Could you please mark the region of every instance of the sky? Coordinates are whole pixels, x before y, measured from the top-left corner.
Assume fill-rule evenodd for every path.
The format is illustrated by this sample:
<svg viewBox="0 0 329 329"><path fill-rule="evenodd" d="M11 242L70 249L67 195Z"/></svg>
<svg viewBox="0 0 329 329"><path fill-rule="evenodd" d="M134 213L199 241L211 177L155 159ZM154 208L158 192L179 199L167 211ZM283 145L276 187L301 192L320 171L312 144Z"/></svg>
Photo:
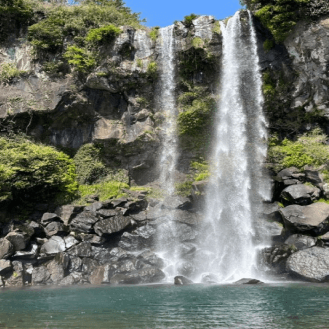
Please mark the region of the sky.
<svg viewBox="0 0 329 329"><path fill-rule="evenodd" d="M223 19L234 14L238 10L241 8L238 0L124 0L127 6L131 8L133 12L141 12L141 17L148 19L145 25L150 27L155 26L165 27L172 24L176 20L178 21L183 20L184 16L189 15L192 13L202 15L211 15L218 19Z"/></svg>

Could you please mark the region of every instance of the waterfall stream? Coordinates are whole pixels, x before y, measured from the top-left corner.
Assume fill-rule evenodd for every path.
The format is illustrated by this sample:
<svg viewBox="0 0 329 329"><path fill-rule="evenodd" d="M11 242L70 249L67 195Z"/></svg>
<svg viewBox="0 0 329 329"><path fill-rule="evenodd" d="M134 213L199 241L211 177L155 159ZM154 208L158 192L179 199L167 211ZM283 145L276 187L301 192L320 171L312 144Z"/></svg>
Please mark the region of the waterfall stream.
<svg viewBox="0 0 329 329"><path fill-rule="evenodd" d="M212 274L213 279L219 282L232 282L244 277L256 277L257 251L257 239L256 222L263 200L269 199L268 182L262 171L262 164L266 155L266 125L264 116L262 112L263 103L261 74L258 62L256 38L250 12L248 17L242 17L238 11L228 22L226 27L221 21L221 28L223 36L223 51L220 96L219 105L215 122L216 130L214 137L212 154L210 160L212 173L206 194L204 223L201 233L200 249L195 263L199 269L199 278ZM241 19L249 20L249 27L242 26Z"/></svg>
<svg viewBox="0 0 329 329"><path fill-rule="evenodd" d="M160 72L159 105L164 118L162 126L162 148L160 158L160 176L159 180L160 186L167 199L171 197L175 191L175 174L178 157L178 152L177 147L178 143L178 139L176 123L177 119L177 113L175 91L175 50L174 25L160 29L160 38L161 42L160 57L161 68ZM168 281L172 281L172 279L177 273L177 266L179 266L179 259L177 229L173 212L169 211L164 212L161 204L158 204L158 211L161 218L157 231L157 250L159 254L165 262L164 272Z"/></svg>

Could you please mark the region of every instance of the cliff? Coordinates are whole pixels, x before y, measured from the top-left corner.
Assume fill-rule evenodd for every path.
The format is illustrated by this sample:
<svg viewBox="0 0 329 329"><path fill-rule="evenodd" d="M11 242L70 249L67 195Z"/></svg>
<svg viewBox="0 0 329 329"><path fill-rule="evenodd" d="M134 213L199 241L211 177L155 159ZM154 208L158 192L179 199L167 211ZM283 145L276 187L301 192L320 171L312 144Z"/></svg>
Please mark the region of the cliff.
<svg viewBox="0 0 329 329"><path fill-rule="evenodd" d="M179 160L175 176L177 196L167 200L159 187L159 159L163 134L162 124L166 119L162 113L159 97L161 86L161 38L158 28L146 28L140 24L139 18L118 1L110 1L107 8L90 3L71 8L55 5L39 5L33 10L30 2L16 1L8 5L4 0L1 4L2 15L9 8L15 8L4 22L0 53L0 118L2 159L0 163L1 191L1 208L0 273L4 285L96 283L127 283L158 282L163 278L162 261L153 251L156 227L168 212L174 212L180 227L177 233L186 262L182 265L181 274L188 276L194 271L189 260L194 253L198 226L202 219L203 194L209 173L207 160L213 132L213 118L218 100L222 51L222 37L219 23L211 16L187 16L184 21L174 23L176 70L175 74L179 140ZM274 246L263 252L265 265L277 273L295 273L292 258L286 269L286 259L298 249L295 242L285 242L291 234L302 234L309 248L316 244L324 246L327 239L319 238L329 230L327 223L328 208L312 202L328 198L327 171L327 145L329 101L327 68L329 64L329 19L324 9L308 16L300 15L298 22L285 31L282 41L258 13L264 6L260 1L259 8L253 6L265 100L264 106L271 136L267 168L272 177L273 193L271 203L267 203L264 215ZM321 214L315 223L307 223L306 227L291 223L288 211L308 212L312 205ZM98 9L100 13L91 25L90 20ZM18 162L11 149L22 155ZM246 13L241 16L245 26L248 22ZM68 22L73 16L77 18L74 24ZM315 277L319 281L323 280L325 274ZM312 146L322 154L313 154ZM35 179L35 171L44 173ZM7 167L19 168L12 173ZM40 151L46 145L55 147Z"/></svg>

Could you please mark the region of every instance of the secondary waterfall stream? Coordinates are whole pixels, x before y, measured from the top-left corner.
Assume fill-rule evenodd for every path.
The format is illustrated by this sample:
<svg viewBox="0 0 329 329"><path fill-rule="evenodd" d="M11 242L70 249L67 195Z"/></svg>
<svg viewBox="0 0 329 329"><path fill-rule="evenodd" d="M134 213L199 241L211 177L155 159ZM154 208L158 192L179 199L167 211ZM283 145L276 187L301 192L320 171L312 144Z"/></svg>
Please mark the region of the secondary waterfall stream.
<svg viewBox="0 0 329 329"><path fill-rule="evenodd" d="M262 83L258 61L256 38L251 16L243 16L238 12L228 21L227 26L221 21L221 27L223 38L223 51L220 96L219 105L215 122L216 130L214 137L212 154L210 159L211 167L211 177L206 194L205 209L205 222L202 229L199 254L196 260L196 265L199 269L199 276L205 276L211 273L213 279L219 282L226 282L235 281L243 277L257 277L256 269L257 251L257 231L257 219L263 200L269 199L268 186L266 177L262 172L262 164L266 155L266 124L262 109L263 104ZM242 19L249 19L249 28L241 23Z"/></svg>
<svg viewBox="0 0 329 329"><path fill-rule="evenodd" d="M175 93L175 50L174 25L160 29L161 46L160 51L161 72L160 77L160 86L159 105L165 121L162 125L163 136L162 134L162 147L160 159L160 179L159 177L160 186L167 198L173 195L175 191L175 173L178 156L177 144L178 146L178 139L176 123L177 119L177 113ZM164 270L167 280L171 280L177 273L177 267L179 263L178 240L176 235L177 230L173 212L169 211L162 217L160 225L158 227L157 250L165 262L165 266ZM161 203L158 206L158 212L163 214Z"/></svg>

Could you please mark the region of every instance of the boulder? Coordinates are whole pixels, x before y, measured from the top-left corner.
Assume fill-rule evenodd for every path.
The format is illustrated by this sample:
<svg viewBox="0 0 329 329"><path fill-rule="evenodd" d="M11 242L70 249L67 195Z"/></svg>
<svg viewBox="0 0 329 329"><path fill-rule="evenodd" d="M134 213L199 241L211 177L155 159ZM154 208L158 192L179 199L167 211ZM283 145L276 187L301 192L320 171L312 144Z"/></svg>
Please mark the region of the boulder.
<svg viewBox="0 0 329 329"><path fill-rule="evenodd" d="M79 243L79 241L72 236L70 235L67 236L62 239L64 240L66 249L68 249L75 245Z"/></svg>
<svg viewBox="0 0 329 329"><path fill-rule="evenodd" d="M22 233L18 231L14 231L7 234L5 238L9 241L10 241L16 251L22 250L25 249L29 240L29 237Z"/></svg>
<svg viewBox="0 0 329 329"><path fill-rule="evenodd" d="M306 206L293 205L280 209L280 212L283 218L286 228L292 232L301 233L306 233L317 236L326 233L329 229L328 221L329 219L329 204L319 202Z"/></svg>
<svg viewBox="0 0 329 329"><path fill-rule="evenodd" d="M160 258L153 252L149 250L147 250L138 255L137 259L141 260L143 262L152 266L154 266L161 269L162 268L165 266L164 261Z"/></svg>
<svg viewBox="0 0 329 329"><path fill-rule="evenodd" d="M83 206L66 205L56 209L56 214L62 219L64 224L67 226L69 225L72 220L78 213L82 212L84 208Z"/></svg>
<svg viewBox="0 0 329 329"><path fill-rule="evenodd" d="M264 203L262 207L262 209L261 216L271 221L282 222L282 218L280 213L279 211L281 208L277 202L273 203Z"/></svg>
<svg viewBox="0 0 329 329"><path fill-rule="evenodd" d="M105 248L92 246L91 256L92 258L97 260L102 265L107 263L113 259L112 252L112 250L108 248Z"/></svg>
<svg viewBox="0 0 329 329"><path fill-rule="evenodd" d="M93 285L99 285L103 283L104 281L105 268L104 266L100 266L96 268L95 268L89 278L90 283Z"/></svg>
<svg viewBox="0 0 329 329"><path fill-rule="evenodd" d="M53 284L57 284L64 278L65 272L64 265L59 263L56 258L54 260L47 264L47 269L50 275L49 279L50 279Z"/></svg>
<svg viewBox="0 0 329 329"><path fill-rule="evenodd" d="M286 272L286 262L289 256L294 253L294 249L287 245L283 244L284 245L275 245L275 246L263 249L262 253L263 259L264 264L273 269L276 273L281 274Z"/></svg>
<svg viewBox="0 0 329 329"><path fill-rule="evenodd" d="M32 277L32 284L34 285L45 284L49 281L50 277L50 274L48 270L45 266L41 265L43 266L35 267L33 268Z"/></svg>
<svg viewBox="0 0 329 329"><path fill-rule="evenodd" d="M304 171L306 180L307 181L316 186L320 188L322 187L323 183L323 181L320 172L310 167L306 167Z"/></svg>
<svg viewBox="0 0 329 329"><path fill-rule="evenodd" d="M293 185L289 186L282 191L281 193L281 197L286 201L293 204L306 205L310 204L314 200L319 198L320 194L320 190L318 188L305 185L301 184L296 184L298 185Z"/></svg>
<svg viewBox="0 0 329 329"><path fill-rule="evenodd" d="M45 226L46 225L52 222L63 222L62 220L57 214L53 213L44 213L41 219L41 224Z"/></svg>
<svg viewBox="0 0 329 329"><path fill-rule="evenodd" d="M95 202L90 205L86 207L85 206L85 211L96 212L102 208L103 207L103 203L98 201L99 202Z"/></svg>
<svg viewBox="0 0 329 329"><path fill-rule="evenodd" d="M12 265L10 261L8 260L0 259L0 275L4 275L12 270Z"/></svg>
<svg viewBox="0 0 329 329"><path fill-rule="evenodd" d="M100 265L97 260L89 258L83 258L82 261L82 272L87 275L90 275L93 271L96 268Z"/></svg>
<svg viewBox="0 0 329 329"><path fill-rule="evenodd" d="M92 248L90 242L83 242L79 244L72 247L68 252L68 254L74 257L92 257Z"/></svg>
<svg viewBox="0 0 329 329"><path fill-rule="evenodd" d="M83 211L83 212L77 215L71 222L70 227L72 231L75 231L85 233L93 233L93 225L99 221L99 217L96 212L90 211Z"/></svg>
<svg viewBox="0 0 329 329"><path fill-rule="evenodd" d="M49 255L54 255L58 253L66 250L65 242L64 239L58 236L52 236L47 242L43 244L40 250L40 253L43 253Z"/></svg>
<svg viewBox="0 0 329 329"><path fill-rule="evenodd" d="M303 250L301 250L291 255L287 261L287 269L290 273L308 281L319 282L329 281L329 248L313 247Z"/></svg>
<svg viewBox="0 0 329 329"><path fill-rule="evenodd" d="M152 283L159 282L165 278L165 274L159 269L154 267L147 267L142 269L123 274L121 273L116 274L110 279L110 283L113 284L131 284L148 283Z"/></svg>
<svg viewBox="0 0 329 329"><path fill-rule="evenodd" d="M82 273L80 273L74 272L70 274L62 279L59 283L59 285L71 285L80 283L83 278L83 277Z"/></svg>
<svg viewBox="0 0 329 329"><path fill-rule="evenodd" d="M306 249L312 247L316 245L316 239L312 237L304 235L298 234L293 234L295 235L291 235L285 242L286 245L292 246L297 250L301 250Z"/></svg>
<svg viewBox="0 0 329 329"><path fill-rule="evenodd" d="M173 210L176 209L187 210L191 208L192 208L192 204L189 198L184 197L180 196L169 196L165 198L162 204L163 207L169 209Z"/></svg>
<svg viewBox="0 0 329 329"><path fill-rule="evenodd" d="M140 227L132 232L133 233L124 232L122 235L118 246L121 248L132 251L141 250L147 248L149 248L153 246L154 238L156 231L151 225L146 225Z"/></svg>
<svg viewBox="0 0 329 329"><path fill-rule="evenodd" d="M318 237L320 243L324 246L329 246L329 232L328 232L323 235Z"/></svg>
<svg viewBox="0 0 329 329"><path fill-rule="evenodd" d="M24 284L24 279L23 266L22 262L18 261L13 261L12 263L13 271L12 275L7 279L5 280L5 284L6 286L15 287L22 287Z"/></svg>
<svg viewBox="0 0 329 329"><path fill-rule="evenodd" d="M118 210L114 209L101 209L97 211L97 215L98 214L103 218L108 218L116 216L118 214Z"/></svg>
<svg viewBox="0 0 329 329"><path fill-rule="evenodd" d="M174 279L174 284L177 285L188 285L193 284L193 281L190 280L183 276L176 276Z"/></svg>
<svg viewBox="0 0 329 329"><path fill-rule="evenodd" d="M261 280L246 278L244 278L239 280L233 283L236 284L253 284L251 285L260 284L264 283L260 281Z"/></svg>
<svg viewBox="0 0 329 329"><path fill-rule="evenodd" d="M50 222L45 228L45 232L48 238L54 235L60 235L66 233L67 230L66 229L63 224L63 223L55 221L54 222Z"/></svg>
<svg viewBox="0 0 329 329"><path fill-rule="evenodd" d="M31 244L27 249L27 250L22 251L18 251L13 255L13 259L17 260L21 260L34 259L38 257L38 245L35 243L31 243Z"/></svg>
<svg viewBox="0 0 329 329"><path fill-rule="evenodd" d="M110 234L115 233L121 231L125 228L130 225L131 221L131 217L120 215L122 214L118 214L114 217L113 217L101 220L96 223L94 227L95 232L100 236L102 236L105 234Z"/></svg>
<svg viewBox="0 0 329 329"><path fill-rule="evenodd" d="M81 272L82 270L82 259L78 257L70 257L69 265L68 269L70 273L73 272Z"/></svg>
<svg viewBox="0 0 329 329"><path fill-rule="evenodd" d="M12 255L13 255L15 251L14 247L12 243L6 239L0 239L0 259L4 259L8 258Z"/></svg>

